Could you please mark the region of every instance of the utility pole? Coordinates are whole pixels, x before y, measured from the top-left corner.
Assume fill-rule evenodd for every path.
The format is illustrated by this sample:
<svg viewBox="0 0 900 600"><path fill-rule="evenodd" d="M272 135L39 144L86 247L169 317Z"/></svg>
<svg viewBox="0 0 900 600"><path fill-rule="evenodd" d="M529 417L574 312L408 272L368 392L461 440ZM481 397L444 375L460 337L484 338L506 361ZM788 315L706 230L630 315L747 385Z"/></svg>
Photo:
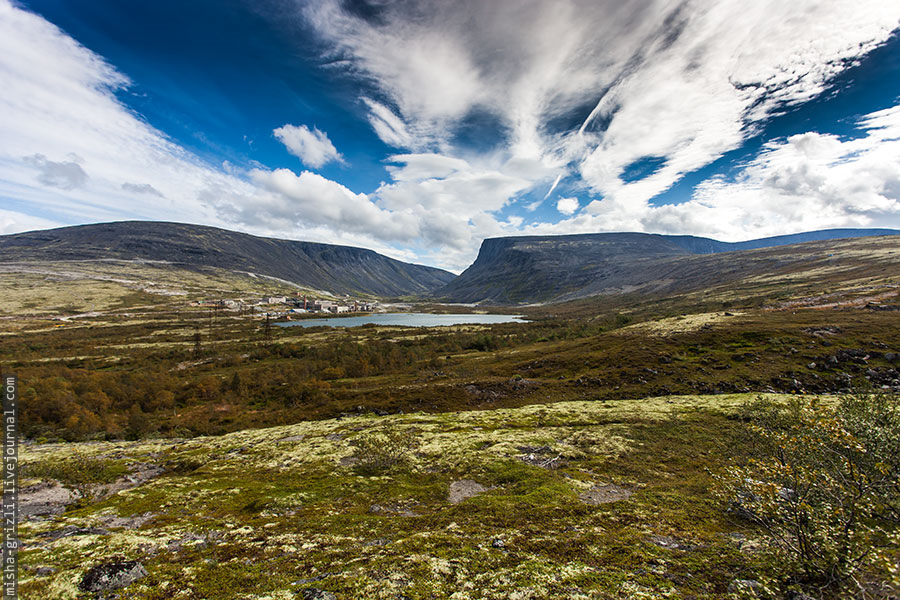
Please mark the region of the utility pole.
<svg viewBox="0 0 900 600"><path fill-rule="evenodd" d="M195 325L194 342L194 351L195 355L199 355L201 351L201 335L199 325Z"/></svg>
<svg viewBox="0 0 900 600"><path fill-rule="evenodd" d="M270 341L271 337L271 324L270 315L267 311L265 315L264 332L264 336L266 341Z"/></svg>

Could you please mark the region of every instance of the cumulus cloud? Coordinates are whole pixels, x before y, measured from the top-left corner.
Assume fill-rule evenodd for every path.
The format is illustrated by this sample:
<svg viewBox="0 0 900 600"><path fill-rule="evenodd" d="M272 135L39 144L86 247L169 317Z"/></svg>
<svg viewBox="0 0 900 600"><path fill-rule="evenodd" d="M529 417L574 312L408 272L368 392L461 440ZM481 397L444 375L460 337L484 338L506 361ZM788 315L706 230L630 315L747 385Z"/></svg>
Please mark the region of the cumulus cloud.
<svg viewBox="0 0 900 600"><path fill-rule="evenodd" d="M731 179L720 177L710 179L700 184L689 201L678 204L633 206L626 203L594 200L574 217L554 223L537 223L524 228L527 233L553 234L627 230L660 233L690 233L730 241L838 227L879 227L900 228L900 109L900 105L860 117L861 135L850 140L833 135L811 132L771 141Z"/></svg>
<svg viewBox="0 0 900 600"><path fill-rule="evenodd" d="M344 186L314 173L305 171L298 175L287 169L268 171L256 169L250 172L252 181L269 194L257 194L258 202L245 203L241 208L245 213L241 222L247 222L253 218L253 214L246 214L248 210L253 213L285 218L313 225L329 225L337 229L362 233L376 233L383 240L408 240L410 235L415 235L415 223L401 215L390 213L378 207L364 194L354 193Z"/></svg>
<svg viewBox="0 0 900 600"><path fill-rule="evenodd" d="M566 215L572 215L579 209L580 205L578 199L571 197L567 198L562 198L557 201L556 207L559 212Z"/></svg>
<svg viewBox="0 0 900 600"><path fill-rule="evenodd" d="M311 130L305 125L296 126L288 124L274 130L273 134L283 143L290 153L299 158L306 165L313 168L319 168L330 162L344 162L342 157L326 134L315 127Z"/></svg>
<svg viewBox="0 0 900 600"><path fill-rule="evenodd" d="M432 154L393 155L389 160L400 165L388 167L393 179L381 185L373 194L382 206L396 212L408 212L416 215L419 223L419 235L427 245L440 246L445 261L450 251L456 253L452 265L457 268L469 261L483 237L509 231L510 222L504 224L497 219L496 213L508 205L517 195L531 187L531 180L510 172L507 164L490 165L485 163L473 164L465 160Z"/></svg>
<svg viewBox="0 0 900 600"><path fill-rule="evenodd" d="M831 227L862 227L869 226L900 227L900 105L862 117L860 124L866 134L856 139L842 139L833 135L810 132L771 142L731 181L720 178L711 179L698 186L692 200L686 204L657 208L647 226L668 230L705 230L729 239L754 237Z"/></svg>

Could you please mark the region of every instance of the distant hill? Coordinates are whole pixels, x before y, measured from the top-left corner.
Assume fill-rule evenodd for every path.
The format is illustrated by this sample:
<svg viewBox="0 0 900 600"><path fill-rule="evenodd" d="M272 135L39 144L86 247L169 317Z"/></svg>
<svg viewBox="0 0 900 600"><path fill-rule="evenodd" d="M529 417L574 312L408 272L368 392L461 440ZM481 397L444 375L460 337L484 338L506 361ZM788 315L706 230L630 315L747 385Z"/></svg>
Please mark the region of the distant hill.
<svg viewBox="0 0 900 600"><path fill-rule="evenodd" d="M155 261L171 263L181 268L211 267L278 278L303 287L340 294L369 294L379 296L422 295L441 287L453 279L455 274L435 268L402 262L363 248L259 237L212 227L164 222L128 221L77 226L0 236L0 262L41 262L110 260Z"/></svg>
<svg viewBox="0 0 900 600"><path fill-rule="evenodd" d="M718 283L717 274L737 267L724 261L698 261L699 255L730 253L836 239L900 234L900 230L880 229L832 229L732 243L702 237L631 233L609 233L551 236L527 236L485 239L476 261L458 277L434 293L435 297L452 302L528 303L566 300L594 295L644 290L663 290L670 292ZM760 265L741 264L745 271L759 270Z"/></svg>

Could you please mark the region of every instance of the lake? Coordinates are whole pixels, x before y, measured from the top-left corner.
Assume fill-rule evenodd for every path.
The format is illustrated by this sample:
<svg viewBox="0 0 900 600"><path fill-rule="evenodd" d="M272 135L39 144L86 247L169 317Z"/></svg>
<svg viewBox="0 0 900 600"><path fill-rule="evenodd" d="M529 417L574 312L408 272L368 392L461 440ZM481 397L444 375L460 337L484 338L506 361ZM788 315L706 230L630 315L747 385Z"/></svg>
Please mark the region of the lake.
<svg viewBox="0 0 900 600"><path fill-rule="evenodd" d="M354 327L369 324L385 326L429 327L468 324L522 323L527 322L519 316L492 314L439 314L417 313L377 313L363 316L304 319L287 322L279 322L275 324L284 327L298 326L303 327L327 326L334 327Z"/></svg>

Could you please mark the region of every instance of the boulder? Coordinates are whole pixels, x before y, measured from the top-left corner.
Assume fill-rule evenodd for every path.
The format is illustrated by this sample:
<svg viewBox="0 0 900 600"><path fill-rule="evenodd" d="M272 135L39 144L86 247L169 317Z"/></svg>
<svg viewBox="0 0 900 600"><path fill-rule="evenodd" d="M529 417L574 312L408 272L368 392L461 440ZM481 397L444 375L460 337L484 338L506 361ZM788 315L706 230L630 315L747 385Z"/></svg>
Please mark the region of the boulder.
<svg viewBox="0 0 900 600"><path fill-rule="evenodd" d="M100 564L90 569L83 577L79 585L80 590L90 592L103 592L123 588L149 574L139 561L121 561Z"/></svg>

